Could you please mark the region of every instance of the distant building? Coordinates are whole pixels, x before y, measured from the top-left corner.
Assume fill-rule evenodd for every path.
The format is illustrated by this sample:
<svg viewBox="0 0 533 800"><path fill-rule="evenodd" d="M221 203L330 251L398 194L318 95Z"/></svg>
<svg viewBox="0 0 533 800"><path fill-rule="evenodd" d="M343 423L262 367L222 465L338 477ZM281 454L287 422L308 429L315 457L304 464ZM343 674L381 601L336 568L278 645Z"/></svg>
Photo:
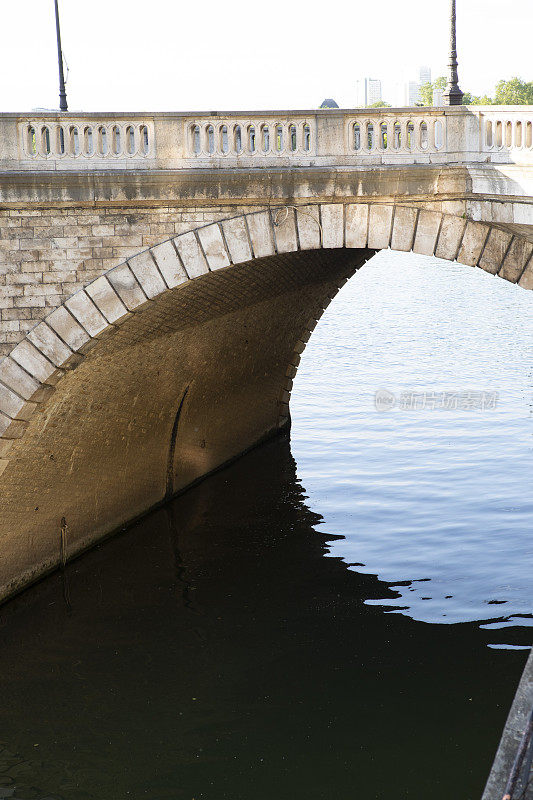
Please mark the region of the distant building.
<svg viewBox="0 0 533 800"><path fill-rule="evenodd" d="M335 100L330 98L327 98L321 103L320 108L323 109L330 109L339 108L339 107Z"/></svg>
<svg viewBox="0 0 533 800"><path fill-rule="evenodd" d="M426 66L421 66L419 70L419 81L411 81L406 85L405 98L406 105L410 107L414 106L421 105L422 101L420 91L422 86L427 83L431 83L432 75L430 67Z"/></svg>
<svg viewBox="0 0 533 800"><path fill-rule="evenodd" d="M433 91L433 106L439 107L443 106L443 99L444 89L434 88Z"/></svg>
<svg viewBox="0 0 533 800"><path fill-rule="evenodd" d="M419 80L421 85L424 85L426 83L431 83L432 77L431 68L427 66L421 66L419 72Z"/></svg>
<svg viewBox="0 0 533 800"><path fill-rule="evenodd" d="M369 78L365 78L356 82L356 107L367 107L382 100L382 88L380 80Z"/></svg>
<svg viewBox="0 0 533 800"><path fill-rule="evenodd" d="M407 106L412 107L421 104L420 83L411 81L406 85L406 102Z"/></svg>

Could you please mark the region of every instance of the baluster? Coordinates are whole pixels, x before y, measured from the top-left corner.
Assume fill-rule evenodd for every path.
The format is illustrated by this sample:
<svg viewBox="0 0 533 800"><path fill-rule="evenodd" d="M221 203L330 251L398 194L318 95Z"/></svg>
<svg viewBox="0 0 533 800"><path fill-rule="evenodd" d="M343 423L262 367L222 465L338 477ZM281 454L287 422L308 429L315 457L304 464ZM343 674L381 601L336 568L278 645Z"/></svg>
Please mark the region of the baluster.
<svg viewBox="0 0 533 800"><path fill-rule="evenodd" d="M137 157L137 155L140 155L140 124L131 124L130 128L132 132L131 138L133 146L131 149L131 142L130 145L131 153L131 157Z"/></svg>
<svg viewBox="0 0 533 800"><path fill-rule="evenodd" d="M142 125L142 143L141 141L142 151L143 155L147 157L152 154L153 150L153 129L147 124Z"/></svg>
<svg viewBox="0 0 533 800"><path fill-rule="evenodd" d="M247 140L246 144L248 153L253 156L257 156L260 146L260 124L254 121L250 123L247 127ZM252 139L253 141L253 147L252 144Z"/></svg>
<svg viewBox="0 0 533 800"><path fill-rule="evenodd" d="M293 154L300 154L304 152L304 124L302 121L293 123L295 128L296 134L296 148Z"/></svg>
<svg viewBox="0 0 533 800"><path fill-rule="evenodd" d="M436 119L433 117L431 117L428 124L428 152L434 153L438 152L437 143L437 132Z"/></svg>
<svg viewBox="0 0 533 800"><path fill-rule="evenodd" d="M408 143L408 119L402 119L400 123L401 137L401 146L399 150L400 153L404 153L409 152Z"/></svg>
<svg viewBox="0 0 533 800"><path fill-rule="evenodd" d="M109 158L113 158L114 155L113 150L113 132L114 124L105 125L106 129L107 150L106 157Z"/></svg>
<svg viewBox="0 0 533 800"><path fill-rule="evenodd" d="M223 124L219 122L214 126L215 134L215 155L219 157L223 155L222 136Z"/></svg>
<svg viewBox="0 0 533 800"><path fill-rule="evenodd" d="M45 142L45 135L46 126L42 124L38 125L34 125L36 133L36 153L38 156L46 158L47 156Z"/></svg>
<svg viewBox="0 0 533 800"><path fill-rule="evenodd" d="M286 155L290 153L289 146L289 124L287 120L282 123L280 123L281 129L282 140L280 154Z"/></svg>

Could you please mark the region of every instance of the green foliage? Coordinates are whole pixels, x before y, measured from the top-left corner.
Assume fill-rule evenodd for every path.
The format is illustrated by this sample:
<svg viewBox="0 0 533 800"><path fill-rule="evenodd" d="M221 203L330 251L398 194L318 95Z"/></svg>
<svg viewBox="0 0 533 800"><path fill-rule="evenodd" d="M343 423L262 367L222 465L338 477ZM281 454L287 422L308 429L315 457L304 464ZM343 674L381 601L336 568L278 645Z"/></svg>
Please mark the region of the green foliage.
<svg viewBox="0 0 533 800"><path fill-rule="evenodd" d="M423 106L433 106L433 93L435 89L439 89L442 91L446 88L447 82L445 77L441 76L433 82L428 82L422 85L420 91L421 101Z"/></svg>
<svg viewBox="0 0 533 800"><path fill-rule="evenodd" d="M533 82L526 82L516 77L514 77L507 81L502 80L497 83L494 103L500 105L518 105L529 104L533 105Z"/></svg>
<svg viewBox="0 0 533 800"><path fill-rule="evenodd" d="M433 85L431 82L427 82L421 85L420 92L421 101L423 106L433 106Z"/></svg>
<svg viewBox="0 0 533 800"><path fill-rule="evenodd" d="M462 102L463 105L489 105L494 104L495 101L487 95L481 96L475 96L470 93L466 92L463 97Z"/></svg>
<svg viewBox="0 0 533 800"><path fill-rule="evenodd" d="M382 100L380 100L368 106L369 108L390 107L391 107L391 104L386 102Z"/></svg>
<svg viewBox="0 0 533 800"><path fill-rule="evenodd" d="M533 105L533 82L527 82L515 77L509 80L500 80L496 86L494 99L486 95L480 96L473 95L469 92L465 92L462 103L465 105L517 105L529 104ZM422 85L420 92L422 105L427 106L433 105L433 93L435 89L439 89L443 91L446 87L447 81L445 77L439 77L433 83L429 82Z"/></svg>
<svg viewBox="0 0 533 800"><path fill-rule="evenodd" d="M516 77L507 81L501 80L497 83L494 98L487 96L475 96L469 93L465 93L463 100L463 104L468 105L525 105L523 104L533 105L533 82L526 82Z"/></svg>

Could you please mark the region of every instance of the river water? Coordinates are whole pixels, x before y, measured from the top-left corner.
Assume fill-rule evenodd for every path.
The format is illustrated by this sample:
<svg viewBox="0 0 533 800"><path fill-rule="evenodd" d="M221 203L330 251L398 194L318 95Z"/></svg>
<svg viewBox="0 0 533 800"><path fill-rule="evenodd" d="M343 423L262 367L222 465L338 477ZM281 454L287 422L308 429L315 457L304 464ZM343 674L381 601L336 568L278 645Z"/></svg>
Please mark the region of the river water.
<svg viewBox="0 0 533 800"><path fill-rule="evenodd" d="M479 799L532 638L533 612L533 469L533 295L476 270L423 257L382 252L349 281L320 322L304 354L293 392L291 437L269 442L73 563L0 608L0 797L78 800L226 800Z"/></svg>

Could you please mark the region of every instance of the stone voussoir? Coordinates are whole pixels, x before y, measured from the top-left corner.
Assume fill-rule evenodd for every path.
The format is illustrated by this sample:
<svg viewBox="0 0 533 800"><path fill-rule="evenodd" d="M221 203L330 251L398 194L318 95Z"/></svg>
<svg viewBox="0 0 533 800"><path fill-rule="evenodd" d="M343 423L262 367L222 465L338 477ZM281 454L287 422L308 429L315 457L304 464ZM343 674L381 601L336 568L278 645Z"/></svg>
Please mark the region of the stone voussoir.
<svg viewBox="0 0 533 800"><path fill-rule="evenodd" d="M533 290L533 244L500 228L431 210L401 205L353 202L284 206L242 214L192 228L127 258L74 293L33 328L0 362L0 474L6 470L14 441L23 437L28 422L39 405L46 402L66 369L74 369L96 340L107 335L160 295L214 270L272 255L321 248L350 248L376 250L386 248L422 253L475 266ZM313 317L300 336L286 374L287 382L280 401L280 419L287 422L290 391L300 357L316 323Z"/></svg>

